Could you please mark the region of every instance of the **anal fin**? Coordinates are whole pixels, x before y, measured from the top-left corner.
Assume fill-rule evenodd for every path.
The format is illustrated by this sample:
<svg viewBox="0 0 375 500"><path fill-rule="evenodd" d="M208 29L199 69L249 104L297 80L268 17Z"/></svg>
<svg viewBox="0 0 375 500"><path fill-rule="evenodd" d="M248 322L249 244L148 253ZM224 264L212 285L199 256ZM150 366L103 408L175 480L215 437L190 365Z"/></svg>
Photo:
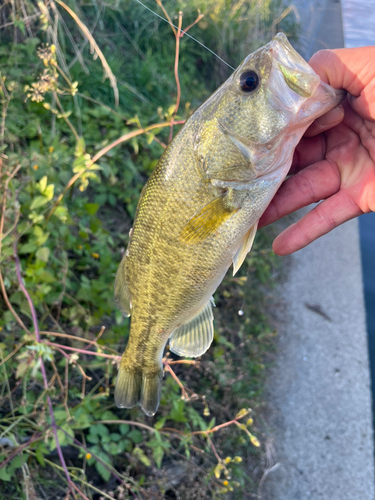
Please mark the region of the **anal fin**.
<svg viewBox="0 0 375 500"><path fill-rule="evenodd" d="M180 356L190 357L194 358L200 356L206 352L212 343L214 331L213 324L213 314L210 300L199 312L196 316L195 316L187 323L174 330L169 343L170 350Z"/></svg>
<svg viewBox="0 0 375 500"><path fill-rule="evenodd" d="M257 221L249 230L246 234L238 250L233 258L233 276L235 275L243 263L247 255L250 251L253 244L257 229L258 225Z"/></svg>

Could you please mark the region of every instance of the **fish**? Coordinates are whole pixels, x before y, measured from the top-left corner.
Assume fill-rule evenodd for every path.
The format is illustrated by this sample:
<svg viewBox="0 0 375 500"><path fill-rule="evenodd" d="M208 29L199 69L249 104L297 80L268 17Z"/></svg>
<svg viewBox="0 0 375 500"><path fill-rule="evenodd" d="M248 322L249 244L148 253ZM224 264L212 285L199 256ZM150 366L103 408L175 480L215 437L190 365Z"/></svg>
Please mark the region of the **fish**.
<svg viewBox="0 0 375 500"><path fill-rule="evenodd" d="M267 44L248 56L225 82L192 114L167 148L142 191L126 251L117 271L115 282L115 304L127 316L131 316L129 340L121 359L115 389L115 404L121 408L132 408L139 403L146 416L153 416L159 406L163 373L162 358L168 340L170 350L180 356L195 358L204 354L210 346L214 337L213 316L213 294L232 264L234 275L241 266L252 246L260 218L288 173L295 148L308 126L317 118L340 103L345 97L345 92L336 90L324 83L292 46L284 34L280 32Z"/></svg>

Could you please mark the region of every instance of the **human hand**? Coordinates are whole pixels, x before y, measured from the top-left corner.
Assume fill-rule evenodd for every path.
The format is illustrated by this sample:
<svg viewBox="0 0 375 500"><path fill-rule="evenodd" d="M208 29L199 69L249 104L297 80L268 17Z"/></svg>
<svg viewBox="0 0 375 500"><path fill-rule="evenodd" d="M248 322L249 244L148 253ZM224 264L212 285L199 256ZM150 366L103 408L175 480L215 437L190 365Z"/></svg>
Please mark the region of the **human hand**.
<svg viewBox="0 0 375 500"><path fill-rule="evenodd" d="M273 244L273 251L279 255L286 255L297 251L341 224L364 213L375 211L375 46L361 48L326 50L317 53L310 59L309 63L322 80L337 89L343 88L349 93L344 103L316 120L306 132L296 149L289 177L282 185L260 220L259 227L265 226L294 211L315 202L324 200L304 216L296 223L291 225L276 238Z"/></svg>

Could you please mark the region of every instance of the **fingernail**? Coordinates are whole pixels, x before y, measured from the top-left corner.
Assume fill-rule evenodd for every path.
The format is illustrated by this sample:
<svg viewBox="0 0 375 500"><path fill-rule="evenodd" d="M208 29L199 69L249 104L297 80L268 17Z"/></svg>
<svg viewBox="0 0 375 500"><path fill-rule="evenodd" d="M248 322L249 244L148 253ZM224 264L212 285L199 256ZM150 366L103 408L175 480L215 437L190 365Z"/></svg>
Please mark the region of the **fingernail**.
<svg viewBox="0 0 375 500"><path fill-rule="evenodd" d="M317 119L316 118L315 124L319 126L320 127L325 127L330 126L341 121L344 115L344 110L342 105L339 105Z"/></svg>

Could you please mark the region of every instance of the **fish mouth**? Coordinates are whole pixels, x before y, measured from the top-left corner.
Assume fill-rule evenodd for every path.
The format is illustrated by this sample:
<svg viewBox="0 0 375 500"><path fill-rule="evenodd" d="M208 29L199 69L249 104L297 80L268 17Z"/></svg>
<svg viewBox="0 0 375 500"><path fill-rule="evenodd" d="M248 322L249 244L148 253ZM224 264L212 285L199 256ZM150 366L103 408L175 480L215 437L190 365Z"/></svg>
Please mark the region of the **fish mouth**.
<svg viewBox="0 0 375 500"><path fill-rule="evenodd" d="M313 96L302 105L297 117L298 125L303 125L305 121L310 122L313 120L326 113L338 105L346 98L347 92L342 89L335 89L321 81Z"/></svg>
<svg viewBox="0 0 375 500"><path fill-rule="evenodd" d="M273 59L273 68L282 74L282 78L299 102L298 111L296 115L295 124L299 126L310 123L342 102L345 98L347 94L345 90L341 89L335 89L329 85L321 81L320 78L311 67L293 47L283 33L279 33L274 38L270 44L270 49ZM294 104L298 104L293 97Z"/></svg>

